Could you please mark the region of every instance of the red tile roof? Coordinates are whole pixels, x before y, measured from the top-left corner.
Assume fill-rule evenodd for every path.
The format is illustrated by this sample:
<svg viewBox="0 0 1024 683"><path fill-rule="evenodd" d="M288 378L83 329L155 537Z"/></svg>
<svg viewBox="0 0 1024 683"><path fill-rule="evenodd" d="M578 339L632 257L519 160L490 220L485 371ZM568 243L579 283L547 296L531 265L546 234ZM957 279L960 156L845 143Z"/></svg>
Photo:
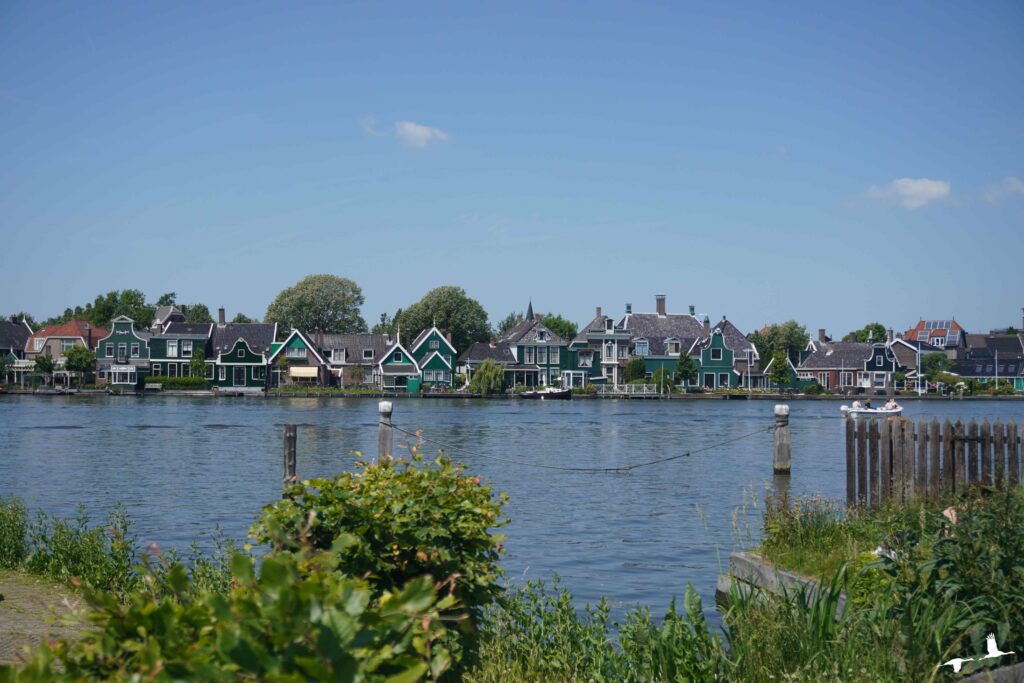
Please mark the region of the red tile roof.
<svg viewBox="0 0 1024 683"><path fill-rule="evenodd" d="M91 327L92 341L90 348L95 349L101 339L109 335L109 330L91 325L87 320L72 320L62 324L44 327L32 334L28 341L31 349L32 340L43 338L77 338L88 339L87 326Z"/></svg>

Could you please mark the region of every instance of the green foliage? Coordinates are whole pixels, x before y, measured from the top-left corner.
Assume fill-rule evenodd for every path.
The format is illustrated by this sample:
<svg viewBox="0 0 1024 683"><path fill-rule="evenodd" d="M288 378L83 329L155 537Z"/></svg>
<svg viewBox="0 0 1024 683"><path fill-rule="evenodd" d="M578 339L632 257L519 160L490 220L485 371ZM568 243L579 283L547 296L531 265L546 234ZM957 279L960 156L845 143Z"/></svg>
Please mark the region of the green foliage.
<svg viewBox="0 0 1024 683"><path fill-rule="evenodd" d="M573 388L571 392L575 395L597 395L597 387L592 384L588 384L581 387L579 386Z"/></svg>
<svg viewBox="0 0 1024 683"><path fill-rule="evenodd" d="M861 329L850 332L844 340L864 343L869 341L876 342L884 342L887 338L887 330L881 323L875 322L867 324Z"/></svg>
<svg viewBox="0 0 1024 683"><path fill-rule="evenodd" d="M820 395L824 393L823 387L817 382L812 382L805 388L804 393L807 395Z"/></svg>
<svg viewBox="0 0 1024 683"><path fill-rule="evenodd" d="M195 590L182 564L169 567L161 580L166 589L160 594L137 590L123 602L99 590L84 590L93 626L76 638L38 647L29 663L7 676L8 680L28 681L66 678L71 680L158 681L198 680L209 681L265 680L274 681L332 680L394 682L436 678L447 670L451 657L440 642L446 631L438 611L453 609L453 597L437 600L431 577L418 577L398 589L377 595L363 579L344 577L333 553L278 553L264 558L258 574L248 556L236 555L232 563L232 589L225 594ZM151 573L146 574L147 584L157 582Z"/></svg>
<svg viewBox="0 0 1024 683"><path fill-rule="evenodd" d="M491 359L487 359L477 367L472 374L470 380L470 391L475 394L488 395L496 393L501 393L504 389L504 367Z"/></svg>
<svg viewBox="0 0 1024 683"><path fill-rule="evenodd" d="M192 360L189 362L191 378L205 378L206 372L205 351L201 348L194 349Z"/></svg>
<svg viewBox="0 0 1024 683"><path fill-rule="evenodd" d="M628 382L639 379L646 379L646 366L644 360L641 358L634 358L629 361L624 370L623 377L624 381Z"/></svg>
<svg viewBox="0 0 1024 683"><path fill-rule="evenodd" d="M1012 380L1001 380L997 383L993 381L986 389L985 393L989 395L1001 396L1012 396L1017 394L1012 382Z"/></svg>
<svg viewBox="0 0 1024 683"><path fill-rule="evenodd" d="M795 365L798 361L800 352L806 348L810 338L804 326L800 325L795 321L791 320L784 323L771 325L749 336L750 341L755 345L760 358L773 358L777 351L783 351Z"/></svg>
<svg viewBox="0 0 1024 683"><path fill-rule="evenodd" d="M473 633L479 625L483 610L501 591L498 581L502 573L498 564L502 537L490 531L506 523L499 515L508 497L494 497L489 486L481 485L478 477L471 477L443 456L428 465L414 449L411 460L379 463L357 461L355 470L334 478L302 482L288 489L284 499L267 506L251 532L260 543L270 543L275 551L296 551L305 544L319 550L335 547L339 538L356 539L337 550L338 570L348 575L366 577L376 596L388 593L423 575L435 576L468 614L456 654L471 660L475 639Z"/></svg>
<svg viewBox="0 0 1024 683"><path fill-rule="evenodd" d="M41 354L35 358L35 372L45 375L49 375L52 374L55 368L55 362L53 358L45 354Z"/></svg>
<svg viewBox="0 0 1024 683"><path fill-rule="evenodd" d="M96 355L93 351L82 345L75 345L64 354L65 358L64 365L65 369L83 375L94 371L97 363Z"/></svg>
<svg viewBox="0 0 1024 683"><path fill-rule="evenodd" d="M514 328L521 318L521 314L515 312L511 312L499 322L495 329L495 336L500 337Z"/></svg>
<svg viewBox="0 0 1024 683"><path fill-rule="evenodd" d="M411 341L422 331L436 324L439 330L452 335L453 344L457 350L467 349L473 342L484 342L490 339L490 328L486 312L478 301L469 297L462 288L454 286L442 286L429 291L421 300L396 314L395 323L401 330L404 338Z"/></svg>
<svg viewBox="0 0 1024 683"><path fill-rule="evenodd" d="M259 322L258 320L251 318L243 313L242 312L238 312L231 321L232 324L246 324Z"/></svg>
<svg viewBox="0 0 1024 683"><path fill-rule="evenodd" d="M770 382L776 387L783 387L789 385L791 378L790 373L790 369L785 351L781 349L777 349L773 354L768 376Z"/></svg>
<svg viewBox="0 0 1024 683"><path fill-rule="evenodd" d="M264 319L268 323L277 323L282 331L294 328L307 332L317 330L327 333L358 333L366 331L367 326L360 314L360 308L364 302L364 297L358 285L352 280L328 274L308 275L296 284L280 292L268 308Z"/></svg>
<svg viewBox="0 0 1024 683"><path fill-rule="evenodd" d="M673 379L673 373L666 368L660 368L653 373L651 378L647 383L656 385L660 390L669 393L673 393L676 389Z"/></svg>
<svg viewBox="0 0 1024 683"><path fill-rule="evenodd" d="M29 541L28 537L29 519L28 511L23 501L18 498L6 499L0 498L0 569L17 569L29 554Z"/></svg>
<svg viewBox="0 0 1024 683"><path fill-rule="evenodd" d="M155 305L158 307L168 306L172 306L176 304L176 292L169 292L160 296Z"/></svg>
<svg viewBox="0 0 1024 683"><path fill-rule="evenodd" d="M134 320L137 327L145 328L151 325L156 307L146 303L145 296L140 290L132 289L115 290L103 295L98 295L92 303L67 309L59 316L47 320L46 324L61 324L73 319L84 319L97 326L107 327L114 318L124 315Z"/></svg>
<svg viewBox="0 0 1024 683"><path fill-rule="evenodd" d="M542 315L542 323L551 331L567 342L571 342L577 333L577 326L572 322L560 315L549 313Z"/></svg>
<svg viewBox="0 0 1024 683"><path fill-rule="evenodd" d="M34 331L38 330L40 327L34 317L30 314L24 311L20 311L12 316L19 322L23 320L28 323L29 327ZM5 319L10 320L11 316L6 316Z"/></svg>
<svg viewBox="0 0 1024 683"><path fill-rule="evenodd" d="M183 307L186 321L187 323L202 324L207 324L215 322L206 304L191 304Z"/></svg>
<svg viewBox="0 0 1024 683"><path fill-rule="evenodd" d="M921 366L922 372L929 382L934 382L939 374L948 372L953 367L953 362L945 353L937 352L923 354L921 357Z"/></svg>
<svg viewBox="0 0 1024 683"><path fill-rule="evenodd" d="M145 384L160 384L162 389L169 390L203 390L209 388L209 383L203 376L181 377L171 377L170 376L147 376L143 379Z"/></svg>
<svg viewBox="0 0 1024 683"><path fill-rule="evenodd" d="M699 370L698 365L694 358L687 353L681 352L677 365L675 375L680 381L689 384L696 381Z"/></svg>
<svg viewBox="0 0 1024 683"><path fill-rule="evenodd" d="M384 312L380 314L379 322L372 327L372 334L386 334L394 336L396 332L396 322L403 312L400 307L396 312L393 317Z"/></svg>

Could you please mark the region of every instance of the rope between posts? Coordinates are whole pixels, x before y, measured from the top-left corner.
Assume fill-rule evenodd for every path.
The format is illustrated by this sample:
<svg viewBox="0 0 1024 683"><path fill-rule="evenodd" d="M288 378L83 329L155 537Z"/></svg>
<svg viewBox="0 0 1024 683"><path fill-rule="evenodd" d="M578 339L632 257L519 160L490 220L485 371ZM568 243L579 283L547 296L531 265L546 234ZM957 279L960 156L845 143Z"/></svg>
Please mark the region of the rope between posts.
<svg viewBox="0 0 1024 683"><path fill-rule="evenodd" d="M627 472L644 467L665 463L717 448L763 433L773 431L775 427L774 423L771 427L764 428L714 444L679 454L649 461L616 467L571 467L524 461L485 454L424 437L421 433L408 431L392 424L394 430L425 443L431 443L445 450L456 451L482 458L513 464L531 467L564 471L583 472Z"/></svg>

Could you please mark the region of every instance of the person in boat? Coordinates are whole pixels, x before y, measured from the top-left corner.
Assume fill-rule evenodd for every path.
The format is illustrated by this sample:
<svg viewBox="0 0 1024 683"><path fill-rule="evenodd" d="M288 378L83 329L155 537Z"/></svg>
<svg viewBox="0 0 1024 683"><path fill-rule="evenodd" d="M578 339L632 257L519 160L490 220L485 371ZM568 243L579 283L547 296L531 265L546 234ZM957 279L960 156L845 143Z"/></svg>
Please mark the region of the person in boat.
<svg viewBox="0 0 1024 683"><path fill-rule="evenodd" d="M896 402L894 398L890 398L885 405L883 409L890 410L898 410L900 407L898 403Z"/></svg>
<svg viewBox="0 0 1024 683"><path fill-rule="evenodd" d="M860 400L854 400L852 405L852 409L855 410L862 410L864 406Z"/></svg>
<svg viewBox="0 0 1024 683"><path fill-rule="evenodd" d="M867 410L872 410L873 408L870 400L866 400L864 404L863 408Z"/></svg>

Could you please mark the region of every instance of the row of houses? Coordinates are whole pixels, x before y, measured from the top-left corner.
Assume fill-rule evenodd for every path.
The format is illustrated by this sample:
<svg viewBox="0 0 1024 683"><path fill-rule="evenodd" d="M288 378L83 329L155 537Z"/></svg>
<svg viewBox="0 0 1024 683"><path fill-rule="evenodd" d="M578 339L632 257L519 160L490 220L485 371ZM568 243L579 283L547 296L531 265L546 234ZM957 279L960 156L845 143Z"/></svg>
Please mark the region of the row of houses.
<svg viewBox="0 0 1024 683"><path fill-rule="evenodd" d="M215 324L187 323L183 311L173 306L158 308L149 329L137 329L134 321L124 316L114 319L107 330L77 320L33 332L23 321L0 322L0 353L6 353L12 373L31 373L36 356L47 355L55 359L60 374L65 352L79 344L97 352L96 382L117 387L135 387L147 377L204 377L212 387L257 390L272 386L333 386L415 391L430 387L454 388L458 374L468 379L488 359L503 367L506 385L579 387L623 384L629 362L641 358L647 378L664 369L674 372L682 355L690 355L698 371L688 386L708 389L771 388L772 360L763 366L755 345L725 316L712 324L708 315L697 315L694 305L685 313L669 313L665 295L656 295L653 312L638 312L628 303L620 317L608 316L597 306L594 317L571 339L564 339L547 327L530 302L525 315L509 330L493 341L475 343L459 352L446 334L433 325L405 344L398 334L330 334L292 329L285 331L270 323L227 324L223 307ZM822 329L787 370L791 387L816 383L826 390L886 390L918 383L922 357L932 352L948 355L954 374L984 382L1002 378L1024 393L1024 336L1017 334L970 335L954 320L922 320L908 331L865 343L832 341Z"/></svg>

